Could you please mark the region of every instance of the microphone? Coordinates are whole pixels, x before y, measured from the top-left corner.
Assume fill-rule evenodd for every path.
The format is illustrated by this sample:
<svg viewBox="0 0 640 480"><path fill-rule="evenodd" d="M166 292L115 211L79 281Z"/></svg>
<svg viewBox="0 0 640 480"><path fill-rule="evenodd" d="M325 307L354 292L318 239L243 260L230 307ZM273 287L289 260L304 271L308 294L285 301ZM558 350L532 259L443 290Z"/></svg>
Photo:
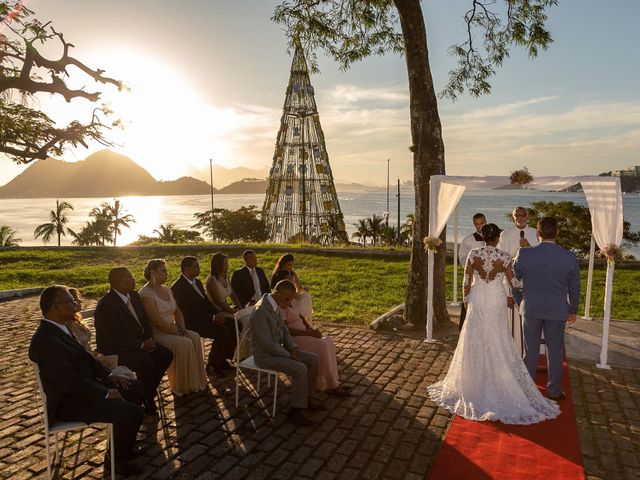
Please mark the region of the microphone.
<svg viewBox="0 0 640 480"><path fill-rule="evenodd" d="M520 230L520 239L524 239L525 238L525 234L524 230Z"/></svg>

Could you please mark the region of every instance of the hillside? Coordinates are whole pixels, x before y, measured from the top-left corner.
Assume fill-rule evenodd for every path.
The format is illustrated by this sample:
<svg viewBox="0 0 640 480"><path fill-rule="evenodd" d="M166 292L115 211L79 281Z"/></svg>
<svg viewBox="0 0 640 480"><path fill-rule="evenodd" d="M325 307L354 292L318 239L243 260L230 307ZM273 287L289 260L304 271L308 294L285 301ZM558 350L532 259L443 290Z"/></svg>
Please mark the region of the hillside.
<svg viewBox="0 0 640 480"><path fill-rule="evenodd" d="M83 161L71 163L51 158L36 162L11 181L0 188L0 198L35 198L58 197L72 198L83 197L114 197L140 195L186 195L211 193L208 183L188 177L183 177L177 180L161 182L157 181L143 168L127 157L107 150L102 150L89 156Z"/></svg>

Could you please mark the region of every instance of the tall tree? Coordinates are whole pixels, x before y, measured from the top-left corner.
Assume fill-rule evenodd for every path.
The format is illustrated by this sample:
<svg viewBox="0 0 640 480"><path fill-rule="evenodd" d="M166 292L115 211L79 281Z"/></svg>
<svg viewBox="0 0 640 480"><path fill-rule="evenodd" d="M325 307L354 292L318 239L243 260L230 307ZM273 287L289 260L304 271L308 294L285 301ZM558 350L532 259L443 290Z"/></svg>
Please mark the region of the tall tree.
<svg viewBox="0 0 640 480"><path fill-rule="evenodd" d="M56 206L55 210L50 211L50 222L37 226L34 232L34 238L42 237L43 243L48 243L55 232L57 236L57 243L60 248L61 245L61 236L66 236L67 233L74 235L74 231L65 226L68 222L68 218L65 212L68 210L74 210L74 207L69 203L65 201L56 200Z"/></svg>
<svg viewBox="0 0 640 480"><path fill-rule="evenodd" d="M84 88L74 89L69 86L69 67L76 67L81 73L74 74L74 80L85 78L97 83L110 84L122 89L124 85L119 81L105 76L103 70L91 68L71 55L72 44L66 41L62 33L58 32L47 22L40 22L20 0L9 1L0 0L0 98L0 153L4 153L17 163L28 163L35 159L45 159L52 155L61 155L65 146L87 146L87 141L92 140L107 146L112 144L105 139L104 131L119 122L106 121L112 112L106 105L96 106L87 122L74 120L65 127L58 127L55 120L50 118L35 105L31 108L29 100L38 92L62 96L68 103L75 98L83 98L95 103L100 99L100 92L87 92ZM48 58L41 53L41 49L49 50L54 42L59 42L62 52L60 56L54 59Z"/></svg>
<svg viewBox="0 0 640 480"><path fill-rule="evenodd" d="M356 231L352 235L353 238L357 238L362 242L362 246L365 247L367 238L371 235L368 224L366 219L360 219L352 225L356 227Z"/></svg>
<svg viewBox="0 0 640 480"><path fill-rule="evenodd" d="M369 231L372 241L373 247L377 244L382 234L384 218L381 216L375 214L366 220L367 227Z"/></svg>
<svg viewBox="0 0 640 480"><path fill-rule="evenodd" d="M19 244L22 240L16 236L17 232L13 229L7 225L0 225L0 247L14 247L19 246Z"/></svg>
<svg viewBox="0 0 640 480"><path fill-rule="evenodd" d="M114 199L114 203L110 204L106 203L107 208L110 213L111 227L110 227L113 234L113 245L116 246L117 236L121 234L121 228L130 228L130 223L136 223L136 221L132 214L125 213L124 207L120 200Z"/></svg>
<svg viewBox="0 0 640 480"><path fill-rule="evenodd" d="M410 115L415 191L415 214L412 249L405 302L407 320L420 327L425 325L427 304L427 287L426 254L420 240L428 235L429 209L429 182L431 175L445 174L444 147L436 93L430 69L425 23L420 0L286 0L275 9L273 20L286 26L291 46L300 42L307 51L313 67L317 66L313 52L317 49L322 49L335 59L343 69L373 54L380 55L390 52L405 54L408 76L410 103ZM443 94L453 98L467 89L473 96L490 92L489 79L507 56L511 44L524 46L531 56L535 56L540 48L546 48L552 40L545 28L546 8L556 4L558 0L469 0L470 8L464 17L468 35L464 42L452 47L452 53L460 58L458 68L453 71ZM436 328L448 321L445 299L445 242L436 253L434 275L434 310Z"/></svg>

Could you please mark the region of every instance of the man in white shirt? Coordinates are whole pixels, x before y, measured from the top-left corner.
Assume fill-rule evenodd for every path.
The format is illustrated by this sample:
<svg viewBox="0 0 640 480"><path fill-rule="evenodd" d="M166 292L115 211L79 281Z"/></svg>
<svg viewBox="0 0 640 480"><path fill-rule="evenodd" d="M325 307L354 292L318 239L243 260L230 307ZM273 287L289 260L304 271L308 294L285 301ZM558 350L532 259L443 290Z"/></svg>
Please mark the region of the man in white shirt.
<svg viewBox="0 0 640 480"><path fill-rule="evenodd" d="M515 224L514 228L504 230L501 235L497 248L507 252L513 257L515 257L519 249L535 246L539 243L537 235L536 229L528 226L529 214L527 209L523 207L518 207L512 211L512 216Z"/></svg>
<svg viewBox="0 0 640 480"><path fill-rule="evenodd" d="M516 227L502 231L497 248L504 251L508 252L512 258L516 256L520 248L528 248L539 244L537 229L527 226L529 215L527 208L522 207L518 207L512 211L512 217ZM516 340L516 346L520 353L523 353L524 346L522 335L522 321L519 310L512 297L510 288L505 279L505 290L507 290L509 309L508 322L513 335Z"/></svg>
<svg viewBox="0 0 640 480"><path fill-rule="evenodd" d="M485 243L480 233L483 226L487 224L485 215L482 213L476 213L472 218L474 226L476 230L473 234L467 236L461 241L458 252L458 259L460 264L464 269L469 252L473 249L483 247ZM461 330L466 316L466 309L463 301L461 305L461 309L459 325L459 330Z"/></svg>

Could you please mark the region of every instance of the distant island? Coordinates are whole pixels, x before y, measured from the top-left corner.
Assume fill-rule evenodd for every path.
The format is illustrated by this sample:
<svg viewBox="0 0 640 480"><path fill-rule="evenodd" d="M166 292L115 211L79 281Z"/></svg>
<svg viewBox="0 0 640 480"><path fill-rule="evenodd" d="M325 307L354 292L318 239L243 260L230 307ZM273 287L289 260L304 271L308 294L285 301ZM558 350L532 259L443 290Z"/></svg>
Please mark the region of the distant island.
<svg viewBox="0 0 640 480"><path fill-rule="evenodd" d="M89 156L84 160L76 162L68 162L52 158L35 162L8 183L0 188L0 198L65 198L176 195L196 195L211 194L210 183L187 176L171 181L158 181L129 157L104 149ZM214 194L264 194L267 187L267 179L245 178L218 189L214 189ZM372 191L380 188L352 183L348 184L335 184L338 191Z"/></svg>

